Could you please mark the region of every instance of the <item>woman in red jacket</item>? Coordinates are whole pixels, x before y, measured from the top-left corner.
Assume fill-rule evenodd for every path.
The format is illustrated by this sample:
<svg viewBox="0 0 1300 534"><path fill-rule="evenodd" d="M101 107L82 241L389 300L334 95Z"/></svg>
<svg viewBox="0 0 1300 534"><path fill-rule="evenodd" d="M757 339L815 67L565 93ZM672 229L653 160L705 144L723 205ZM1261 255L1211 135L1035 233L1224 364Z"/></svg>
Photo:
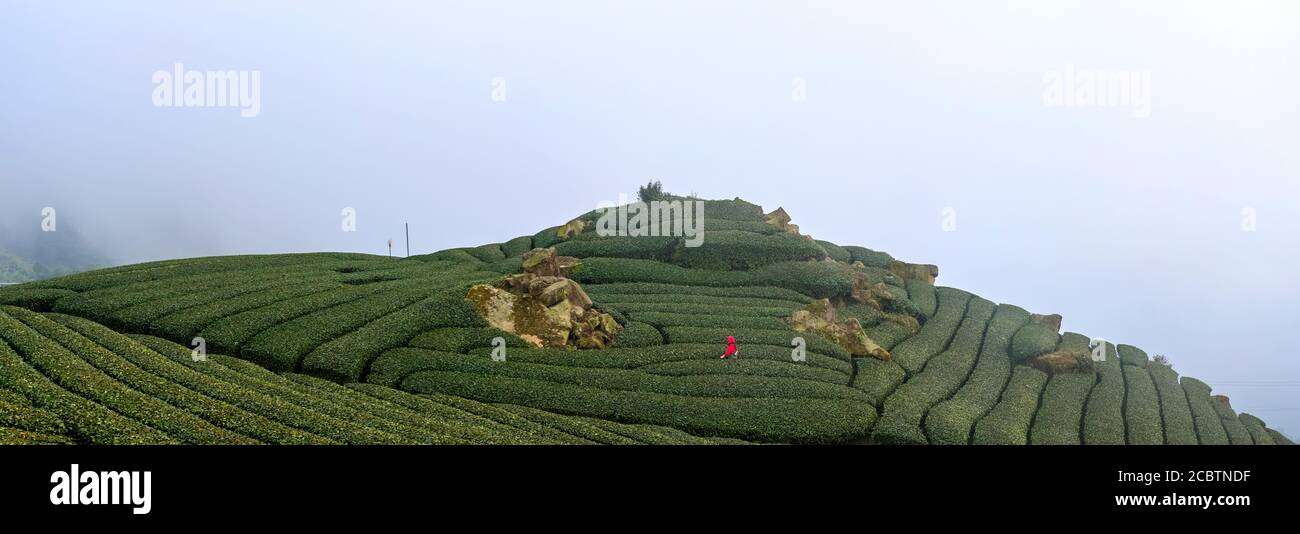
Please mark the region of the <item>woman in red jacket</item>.
<svg viewBox="0 0 1300 534"><path fill-rule="evenodd" d="M727 336L727 347L724 353L720 358L725 360L729 357L738 358L738 350L736 346L734 336Z"/></svg>

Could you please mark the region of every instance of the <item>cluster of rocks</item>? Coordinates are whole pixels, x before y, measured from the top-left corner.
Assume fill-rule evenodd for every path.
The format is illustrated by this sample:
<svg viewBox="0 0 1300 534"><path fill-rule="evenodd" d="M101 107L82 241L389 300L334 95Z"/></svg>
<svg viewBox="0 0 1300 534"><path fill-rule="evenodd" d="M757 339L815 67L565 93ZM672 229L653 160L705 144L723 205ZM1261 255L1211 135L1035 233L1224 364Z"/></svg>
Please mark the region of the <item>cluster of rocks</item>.
<svg viewBox="0 0 1300 534"><path fill-rule="evenodd" d="M559 347L585 349L599 349L607 347L614 339L622 327L612 316L593 308L593 302L579 284L566 276L582 268L578 258L557 255L554 248L532 250L524 255L522 262L524 272L508 276L495 284L478 284L469 289L467 296L490 326L512 333L536 347Z"/></svg>
<svg viewBox="0 0 1300 534"><path fill-rule="evenodd" d="M877 358L883 360L890 360L890 353L866 335L860 322L855 318L839 319L836 306L824 298L811 303L804 308L796 311L787 320L796 331L816 333L825 336L844 348L854 356Z"/></svg>
<svg viewBox="0 0 1300 534"><path fill-rule="evenodd" d="M1079 373L1092 372L1094 368L1091 354L1065 350L1066 351L1052 351L1027 359L1025 363L1050 375L1066 373ZM1047 328L1055 332L1059 332L1063 318L1060 314L1031 314L1030 322Z"/></svg>

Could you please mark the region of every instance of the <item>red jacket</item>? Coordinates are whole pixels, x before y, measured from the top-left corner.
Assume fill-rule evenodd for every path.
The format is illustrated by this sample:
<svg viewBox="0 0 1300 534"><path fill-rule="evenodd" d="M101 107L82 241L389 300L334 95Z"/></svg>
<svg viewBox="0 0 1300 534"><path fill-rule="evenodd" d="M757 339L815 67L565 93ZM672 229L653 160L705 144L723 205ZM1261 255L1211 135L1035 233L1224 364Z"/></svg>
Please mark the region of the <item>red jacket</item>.
<svg viewBox="0 0 1300 534"><path fill-rule="evenodd" d="M735 355L737 352L734 336L728 336L727 341L728 344L725 352L723 356L728 356Z"/></svg>

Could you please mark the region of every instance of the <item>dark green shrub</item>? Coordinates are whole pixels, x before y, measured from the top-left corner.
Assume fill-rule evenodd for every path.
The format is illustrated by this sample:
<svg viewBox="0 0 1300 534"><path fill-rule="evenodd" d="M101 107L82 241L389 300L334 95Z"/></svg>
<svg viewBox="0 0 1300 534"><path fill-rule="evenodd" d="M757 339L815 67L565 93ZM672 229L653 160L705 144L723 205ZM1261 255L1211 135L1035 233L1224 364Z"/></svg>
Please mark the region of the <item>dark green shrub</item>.
<svg viewBox="0 0 1300 534"><path fill-rule="evenodd" d="M929 443L920 425L927 411L932 407L949 398L962 386L975 363L986 327L994 312L995 306L992 302L978 297L971 297L966 314L947 349L932 358L925 368L899 387L884 403L883 413L872 434L874 442L886 444L924 444Z"/></svg>
<svg viewBox="0 0 1300 534"><path fill-rule="evenodd" d="M790 328L780 318L769 316L725 315L707 315L684 313L643 312L629 312L636 320L659 327L676 326L689 326L719 328L744 329L781 330Z"/></svg>
<svg viewBox="0 0 1300 534"><path fill-rule="evenodd" d="M1110 343L1104 343L1104 360L1093 364L1098 374L1098 382L1093 388L1088 400L1084 418L1084 443L1088 445L1122 445L1126 443L1126 434L1123 407L1126 393L1125 378L1116 347Z"/></svg>
<svg viewBox="0 0 1300 534"><path fill-rule="evenodd" d="M27 284L23 285L0 287L0 305L13 305L37 311L49 311L60 298L76 294L76 292L63 289L32 287Z"/></svg>
<svg viewBox="0 0 1300 534"><path fill-rule="evenodd" d="M864 247L856 246L843 246L844 249L850 253L851 261L861 261L865 266L888 269L894 260L894 258L888 254L883 252L878 252Z"/></svg>
<svg viewBox="0 0 1300 534"><path fill-rule="evenodd" d="M691 305L708 305L732 307L759 308L776 308L786 310L787 314L806 305L803 303L790 300L781 300L770 298L716 296L687 294L646 294L638 295L616 294L608 294L602 291L588 291L588 295L603 305L618 307L630 304L668 304ZM592 288L599 288L602 286L596 285ZM689 286L680 286L685 288Z"/></svg>
<svg viewBox="0 0 1300 534"><path fill-rule="evenodd" d="M508 256L503 252L500 244L486 244L481 246L466 248L466 252L480 261L490 263L502 260Z"/></svg>
<svg viewBox="0 0 1300 534"><path fill-rule="evenodd" d="M1028 323L1019 330L1012 339L1010 355L1014 364L1018 364L1030 358L1054 351L1059 341L1059 334L1050 328L1034 323Z"/></svg>
<svg viewBox="0 0 1300 534"><path fill-rule="evenodd" d="M629 321L618 334L614 342L614 347L641 347L661 345L664 343L663 337L660 333L657 328L649 324L636 321Z"/></svg>
<svg viewBox="0 0 1300 534"><path fill-rule="evenodd" d="M1145 368L1149 360L1147 354L1140 349L1134 346L1123 344L1119 344L1117 347L1120 359L1122 364L1131 365Z"/></svg>
<svg viewBox="0 0 1300 534"><path fill-rule="evenodd" d="M695 361L719 363L718 358L722 353L725 342L679 343L638 348L616 348L601 350L587 350L569 351L558 349L511 349L507 355L510 361L577 367L634 369L665 362ZM745 360L762 360L794 365L823 368L841 373L843 378L835 382L847 385L852 368L847 358L842 359L822 354L809 349L806 353L806 362L792 362L792 350L790 345L771 345L740 343L741 358L726 365ZM471 354L487 357L491 352L486 349L474 349Z"/></svg>
<svg viewBox="0 0 1300 534"><path fill-rule="evenodd" d="M794 378L844 386L848 379L842 372L792 361L788 359L785 361L744 357L722 365L712 360L684 360L650 364L636 369L653 374L668 376L717 375L736 375L759 376L775 378Z"/></svg>
<svg viewBox="0 0 1300 534"><path fill-rule="evenodd" d="M1145 368L1132 365L1124 364L1122 367L1126 385L1125 418L1128 443L1132 445L1158 445L1164 443L1159 400L1153 381Z"/></svg>
<svg viewBox="0 0 1300 534"><path fill-rule="evenodd" d="M546 443L561 444L593 444L591 441L571 435L551 427L535 422L496 405L476 401L466 398L438 393L430 393L417 396L432 402L479 416L522 431Z"/></svg>
<svg viewBox="0 0 1300 534"><path fill-rule="evenodd" d="M831 242L822 240L815 240L816 244L822 248L826 256L837 261L848 263L851 263L852 260L850 252L842 247Z"/></svg>
<svg viewBox="0 0 1300 534"><path fill-rule="evenodd" d="M1290 438L1278 431L1273 429L1267 429L1268 433L1273 440L1275 444L1284 445L1294 445L1293 441Z"/></svg>
<svg viewBox="0 0 1300 534"><path fill-rule="evenodd" d="M774 225L759 221L714 219L706 217L705 222L703 226L706 236L711 232L720 231L742 231L763 234L774 234L783 232Z"/></svg>
<svg viewBox="0 0 1300 534"><path fill-rule="evenodd" d="M601 300L608 298L613 301L629 301L648 302L643 300L627 300L637 297L655 297L671 299L679 299L683 302L688 302L692 298L704 298L706 303L714 301L711 297L768 299L805 304L811 302L812 298L793 290L778 287L762 286L746 286L724 287L696 286L655 283L610 283L585 286L585 290L594 298Z"/></svg>
<svg viewBox="0 0 1300 534"><path fill-rule="evenodd" d="M355 382L362 381L371 360L385 350L402 346L421 332L436 327L481 327L486 325L473 305L464 296L467 288L453 286L453 288L381 317L347 334L332 338L315 348L303 358L301 366L305 372L322 376L338 381Z"/></svg>
<svg viewBox="0 0 1300 534"><path fill-rule="evenodd" d="M27 361L63 388L187 443L248 443L253 441L210 424L157 398L144 394L131 386L143 387L138 381L124 384L87 361L106 367L111 371L121 371L117 377L140 378L142 373L127 377L125 373L132 367L106 351L83 350L79 356L55 341L44 336L31 326L15 318L21 318L35 324L44 332L62 337L67 330L34 312L10 306L0 316L0 334L15 348L26 356ZM167 443L170 439L160 436L154 443Z"/></svg>
<svg viewBox="0 0 1300 534"><path fill-rule="evenodd" d="M891 361L885 361L872 358L854 358L853 363L856 369L852 385L866 393L874 406L880 407L890 395L903 383L906 377L906 373L901 366Z"/></svg>
<svg viewBox="0 0 1300 534"><path fill-rule="evenodd" d="M567 444L577 442L576 438L547 428L545 433L536 433L521 429L513 425L444 403L436 402L425 396L415 395L388 387L371 384L354 383L345 385L350 389L403 407L436 419L456 423L455 427L460 434L476 444L492 443L497 444ZM497 408L484 404L462 399L463 404L484 407L489 410L497 410ZM551 439L551 436L559 436L559 439Z"/></svg>
<svg viewBox="0 0 1300 534"><path fill-rule="evenodd" d="M1226 445L1230 444L1229 438L1218 413L1211 404L1215 402L1211 397L1211 388L1203 382L1187 376L1182 376L1180 382L1186 394L1188 403L1192 413L1198 438L1202 445Z"/></svg>
<svg viewBox="0 0 1300 534"><path fill-rule="evenodd" d="M734 336L744 358L746 345L769 345L790 348L794 337L801 337L805 339L807 351L838 358L847 362L851 356L846 350L833 342L816 334L796 332L792 330L779 330L675 326L663 327L667 343L716 343L719 356L725 347L727 336Z"/></svg>
<svg viewBox="0 0 1300 534"><path fill-rule="evenodd" d="M672 253L672 263L688 268L718 270L738 270L743 271L785 261L804 261L821 260L826 257L825 251L814 242L794 234L780 233L767 235L740 231L708 231L699 247L688 247L680 243Z"/></svg>
<svg viewBox="0 0 1300 534"><path fill-rule="evenodd" d="M215 424L268 443L297 444L327 444L335 441L295 428L293 424L283 424L260 414L277 402L252 391L210 376L200 371L207 362L193 362L189 349L172 344L194 367L188 367L106 327L81 318L56 314L50 318L100 346L118 355L152 377L153 386L138 389L186 409Z"/></svg>
<svg viewBox="0 0 1300 534"><path fill-rule="evenodd" d="M908 298L910 301L920 313L927 317L933 316L937 310L938 303L935 286L924 281L914 279L905 281L905 286Z"/></svg>
<svg viewBox="0 0 1300 534"><path fill-rule="evenodd" d="M407 344L412 347L416 347L445 352L464 353L474 348L493 347L492 341L499 336L504 340L507 347L525 347L530 346L514 334L490 327L436 327L421 333L410 340Z"/></svg>
<svg viewBox="0 0 1300 534"><path fill-rule="evenodd" d="M1027 366L1014 366L1011 377L1001 399L988 414L976 423L971 443L982 445L1025 445L1028 441L1028 431L1039 402L1041 392L1047 380L1047 375L1041 371Z"/></svg>
<svg viewBox="0 0 1300 534"><path fill-rule="evenodd" d="M594 234L583 234L570 240L556 244L555 248L558 255L585 258L597 257L643 259L661 261L669 261L680 238L672 237L642 236L637 237L625 236L598 237ZM589 238L583 237L588 235L594 236Z"/></svg>
<svg viewBox="0 0 1300 534"><path fill-rule="evenodd" d="M501 245L501 250L506 257L516 257L521 256L533 248L533 240L532 236L522 236L509 240Z"/></svg>
<svg viewBox="0 0 1300 534"><path fill-rule="evenodd" d="M456 263L478 263L483 262L479 258L470 253L468 249L464 248L455 248L436 252L422 256L420 260L427 261L444 261Z"/></svg>
<svg viewBox="0 0 1300 534"><path fill-rule="evenodd" d="M1033 421L1030 436L1030 444L1075 445L1081 444L1082 436L1081 428L1086 399L1096 380L1096 374L1091 370L1086 373L1064 373L1051 376L1044 389L1041 404Z"/></svg>
<svg viewBox="0 0 1300 534"><path fill-rule="evenodd" d="M913 336L914 333L908 328L896 322L887 320L883 320L872 326L864 328L866 335L881 346L891 351L901 342Z"/></svg>
<svg viewBox="0 0 1300 534"><path fill-rule="evenodd" d="M57 417L66 425L69 434L81 442L108 444L177 443L174 439L158 431L62 388L30 366L0 338L0 387L19 393L31 402L33 407L45 410ZM0 312L0 320L11 320Z"/></svg>
<svg viewBox="0 0 1300 534"><path fill-rule="evenodd" d="M559 236L558 232L564 225L547 228L541 231L532 236L532 244L533 248L548 248L564 240Z"/></svg>
<svg viewBox="0 0 1300 534"><path fill-rule="evenodd" d="M595 444L622 445L634 445L643 443L627 436L604 429L600 425L592 423L599 420L559 415L553 413L524 406L509 404L498 404L496 406L539 424L550 427Z"/></svg>
<svg viewBox="0 0 1300 534"><path fill-rule="evenodd" d="M1240 421L1236 413L1225 398L1221 400L1217 398L1212 398L1212 405L1220 417L1224 428L1231 445L1253 445L1254 441L1245 425Z"/></svg>
<svg viewBox="0 0 1300 534"><path fill-rule="evenodd" d="M655 180L649 182L644 186L639 187L638 192L638 201L647 203L664 200L667 196L664 192L660 181Z"/></svg>
<svg viewBox="0 0 1300 534"><path fill-rule="evenodd" d="M1272 445L1276 444L1272 437L1267 431L1264 422L1258 418L1250 414L1244 412L1239 415L1239 419L1242 423L1249 433L1254 443L1258 445Z"/></svg>
<svg viewBox="0 0 1300 534"><path fill-rule="evenodd" d="M321 310L387 291L392 286L411 284L407 282L394 282L390 283L343 288L297 297L293 297L264 306L224 317L203 328L199 334L207 340L209 349L214 352L223 353L237 353L240 346L257 334L275 325Z"/></svg>
<svg viewBox="0 0 1300 534"><path fill-rule="evenodd" d="M714 219L763 222L764 215L761 207L736 198L732 200L706 200L704 205L703 212L706 219Z"/></svg>
<svg viewBox="0 0 1300 534"><path fill-rule="evenodd" d="M402 389L417 392L438 392L485 402L517 404L562 414L586 416L632 424L651 424L673 427L701 436L722 436L754 441L784 443L843 443L860 437L867 432L875 418L874 408L868 403L837 399L809 398L733 398L725 400L689 397L639 391L611 390L574 384L473 373L422 371L409 376L402 382Z"/></svg>
<svg viewBox="0 0 1300 534"><path fill-rule="evenodd" d="M158 336L181 341L189 341L207 326L225 317L291 299L320 293L342 287L336 283L327 281L291 284L276 288L263 290L177 311L154 320L149 326L149 331Z"/></svg>
<svg viewBox="0 0 1300 534"><path fill-rule="evenodd" d="M831 297L848 294L852 287L851 269L843 265L830 262L788 262L768 265L752 272L752 285L772 285L794 290L814 299Z"/></svg>
<svg viewBox="0 0 1300 534"><path fill-rule="evenodd" d="M920 372L930 358L944 350L956 331L965 311L972 294L956 289L943 287L937 289L939 304L935 316L928 320L917 335L906 340L893 349L891 360L903 367L910 375Z"/></svg>
<svg viewBox="0 0 1300 534"><path fill-rule="evenodd" d="M1029 313L1021 308L1011 305L1002 304L997 306L986 331L975 366L966 381L952 398L935 406L925 417L925 432L931 444L967 444L976 421L985 416L997 403L1009 379L1011 366L1008 354L1012 335L1030 320Z"/></svg>
<svg viewBox="0 0 1300 534"><path fill-rule="evenodd" d="M12 403L4 399L0 399L0 427L16 429L50 435L65 436L68 432L66 426L57 416L50 412L30 405L30 401L23 397L23 403L19 404Z"/></svg>
<svg viewBox="0 0 1300 534"><path fill-rule="evenodd" d="M1170 368L1165 366L1153 364L1146 366L1158 391L1166 445L1195 445L1199 443L1196 433L1192 416L1185 392L1178 382L1178 374Z"/></svg>

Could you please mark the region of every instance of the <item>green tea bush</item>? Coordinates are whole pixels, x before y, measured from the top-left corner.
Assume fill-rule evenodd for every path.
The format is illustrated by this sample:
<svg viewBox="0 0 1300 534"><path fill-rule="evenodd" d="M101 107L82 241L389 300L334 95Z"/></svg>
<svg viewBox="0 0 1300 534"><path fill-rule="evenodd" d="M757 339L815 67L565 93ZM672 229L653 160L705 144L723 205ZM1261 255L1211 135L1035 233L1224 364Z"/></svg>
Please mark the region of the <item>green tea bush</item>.
<svg viewBox="0 0 1300 534"><path fill-rule="evenodd" d="M322 376L338 381L358 382L362 380L372 359L385 350L402 346L418 334L433 327L481 327L486 325L471 302L464 297L467 288L453 286L453 288L376 319L369 323L346 334L330 339L313 350L303 358L301 365L305 372Z"/></svg>
<svg viewBox="0 0 1300 534"><path fill-rule="evenodd" d="M687 299L702 298L707 300L697 302L709 303L712 297L770 299L797 303L801 305L812 302L812 298L793 290L778 287L762 286L748 286L720 287L677 285L657 283L608 283L584 286L585 290L594 298L601 296L597 300L608 298L617 301L639 296L675 299L681 298L683 302L692 301Z"/></svg>
<svg viewBox="0 0 1300 534"><path fill-rule="evenodd" d="M614 347L641 347L662 345L665 341L657 328L650 324L636 321L629 321L618 334L614 342Z"/></svg>
<svg viewBox="0 0 1300 534"><path fill-rule="evenodd" d="M1231 445L1253 445L1254 441L1245 425L1240 421L1236 413L1227 402L1212 398L1212 406L1221 418L1223 426L1228 437Z"/></svg>
<svg viewBox="0 0 1300 534"><path fill-rule="evenodd" d="M1166 444L1175 445L1195 445L1199 443L1196 433L1192 415L1185 392L1178 382L1179 378L1177 373L1170 368L1162 365L1147 365L1147 369L1150 374L1158 392Z"/></svg>
<svg viewBox="0 0 1300 534"><path fill-rule="evenodd" d="M829 398L862 401L866 399L862 393L843 384L830 384L805 380L748 375L719 376L715 375L697 375L675 376L649 374L637 370L610 368L570 367L522 362L507 357L506 361L495 361L485 357L425 353L422 365L424 369L453 372L473 373L485 376L500 376L578 385L609 390L637 391L694 397ZM722 366L727 364L719 361L715 365Z"/></svg>
<svg viewBox="0 0 1300 534"><path fill-rule="evenodd" d="M716 343L719 356L729 335L735 337L743 358L746 345L770 345L790 348L794 337L803 337L808 351L835 357L847 362L851 356L846 350L828 339L812 333L799 333L792 330L778 330L671 326L662 328L668 343Z"/></svg>
<svg viewBox="0 0 1300 534"><path fill-rule="evenodd" d="M848 379L842 372L789 361L752 358L743 358L724 363L711 360L683 360L651 364L636 368L640 371L658 375L671 376L721 375L736 375L759 376L775 378L794 378L844 386Z"/></svg>
<svg viewBox="0 0 1300 534"><path fill-rule="evenodd" d="M225 317L292 299L316 294L343 287L333 281L287 284L281 287L259 291L177 311L161 317L148 324L150 333L164 338L187 341L198 335L205 327Z"/></svg>
<svg viewBox="0 0 1300 534"><path fill-rule="evenodd" d="M39 325L43 331L54 333L58 325L28 310L9 307L0 316L0 334L15 348L26 356L27 361L63 388L187 443L249 443L253 441L212 425L193 415L163 401L134 389L139 383L124 384L62 346L15 318L21 317ZM87 353L81 354L91 361L106 366L117 358L110 354Z"/></svg>
<svg viewBox="0 0 1300 534"><path fill-rule="evenodd" d="M829 241L819 240L815 240L816 244L820 246L825 253L825 256L840 262L851 263L852 259L850 252L842 247Z"/></svg>
<svg viewBox="0 0 1300 534"><path fill-rule="evenodd" d="M865 266L888 269L894 260L894 258L888 254L883 252L879 252L859 246L844 246L843 248L849 252L851 256L851 261L861 261Z"/></svg>
<svg viewBox="0 0 1300 534"><path fill-rule="evenodd" d="M81 336L87 341L116 354L139 370L131 369L133 375L146 374L145 378L136 377L131 383L141 384L137 389L192 412L214 424L268 443L293 444L327 444L336 442L273 420L261 415L262 410L275 403L251 391L210 376L172 360L127 337L96 323L80 318L63 315L54 315L49 318ZM187 359L194 363L189 350L178 347Z"/></svg>
<svg viewBox="0 0 1300 534"><path fill-rule="evenodd" d="M650 424L674 427L696 435L730 437L752 441L783 443L840 443L859 438L867 432L875 418L874 408L870 404L840 399L805 398L732 398L725 401L637 391L611 390L579 385L473 373L422 371L409 376L402 382L402 389L417 392L438 392L485 402L517 404L562 414L586 416L632 424Z"/></svg>
<svg viewBox="0 0 1300 534"><path fill-rule="evenodd" d="M499 404L495 406L542 425L559 430L592 443L614 445L633 445L645 443L618 433L606 430L599 424L594 422L602 420L565 416L525 406L509 404Z"/></svg>
<svg viewBox="0 0 1300 534"><path fill-rule="evenodd" d="M555 245L563 240L557 232L564 226L562 225L545 229L532 236L532 246L535 248L547 248Z"/></svg>
<svg viewBox="0 0 1300 534"><path fill-rule="evenodd" d="M761 234L774 234L782 232L776 226L759 221L743 221L720 219L714 219L706 217L703 227L706 237L710 232L719 231L742 231Z"/></svg>
<svg viewBox="0 0 1300 534"><path fill-rule="evenodd" d="M832 297L846 294L852 289L852 279L851 270L843 265L830 262L786 262L771 264L751 272L753 285L773 285L793 290L815 299Z"/></svg>
<svg viewBox="0 0 1300 534"><path fill-rule="evenodd" d="M1293 441L1283 434L1273 429L1267 429L1267 432L1273 440L1275 444L1284 445L1294 445Z"/></svg>
<svg viewBox="0 0 1300 534"><path fill-rule="evenodd" d="M782 318L790 316L796 308L716 304L666 303L625 303L610 306L631 316L654 313L707 316L731 316L753 318Z"/></svg>
<svg viewBox="0 0 1300 534"><path fill-rule="evenodd" d="M0 398L0 427L11 428L50 435L64 436L69 432L62 421L52 413L46 410L32 406L23 396L24 403L13 403Z"/></svg>
<svg viewBox="0 0 1300 534"><path fill-rule="evenodd" d="M906 327L896 322L885 320L863 329L867 336L881 346L891 351L901 342L908 339L913 336L913 332Z"/></svg>
<svg viewBox="0 0 1300 534"><path fill-rule="evenodd" d="M710 305L717 306L723 306L731 308L737 307L780 308L788 313L806 305L797 301L768 298L748 297L736 297L682 294L643 294L639 295L619 294L610 294L599 291L588 291L589 296L604 305L621 306L632 304ZM602 286L591 286L597 288Z"/></svg>
<svg viewBox="0 0 1300 534"><path fill-rule="evenodd" d="M500 244L486 244L481 246L467 248L466 252L483 262L490 263L505 259L507 256L503 251Z"/></svg>
<svg viewBox="0 0 1300 534"><path fill-rule="evenodd" d="M935 316L928 320L917 335L906 340L893 349L891 360L903 367L910 375L920 372L930 358L944 350L956 331L972 294L952 288L942 287L937 289L939 304Z"/></svg>
<svg viewBox="0 0 1300 534"><path fill-rule="evenodd" d="M547 435L535 433L447 404L436 402L425 396L415 395L388 387L371 384L354 383L345 385L347 388L372 397L398 405L431 418L456 423L453 429L459 429L460 435L477 444L565 444L573 442L572 436L562 435L562 439L548 439ZM462 398L463 402L495 409L496 408Z"/></svg>
<svg viewBox="0 0 1300 534"><path fill-rule="evenodd" d="M680 343L638 348L616 348L601 350L584 350L572 351L544 348L511 349L507 355L510 361L574 367L585 367L634 369L660 363L686 361L704 361L724 365L718 358L725 345L725 339L720 342L698 343ZM781 346L741 343L741 358L725 364L729 365L744 360L761 360L793 364L791 347L788 343ZM853 368L848 360L826 355L810 349L806 351L806 360L796 364L831 370L842 374L842 378L834 383L847 384ZM487 357L491 352L486 349L474 349L471 354Z"/></svg>
<svg viewBox="0 0 1300 534"><path fill-rule="evenodd" d="M714 219L727 220L760 222L764 221L764 215L761 207L737 198L733 200L705 200L703 211L706 221Z"/></svg>
<svg viewBox="0 0 1300 534"><path fill-rule="evenodd" d="M1083 437L1085 445L1122 445L1126 443L1126 433L1123 407L1125 400L1126 388L1124 375L1116 347L1110 343L1105 343L1103 361L1093 363L1098 375L1098 380L1088 399L1084 419L1084 432Z"/></svg>
<svg viewBox="0 0 1300 534"><path fill-rule="evenodd" d="M672 253L672 263L688 268L698 269L746 271L767 265L787 261L806 261L823 260L827 253L813 241L789 233L761 234L739 231L713 231L706 234L700 247L687 247L680 243Z"/></svg>
<svg viewBox="0 0 1300 534"><path fill-rule="evenodd" d="M871 435L876 443L890 444L926 444L928 441L921 427L923 419L931 407L950 398L963 384L975 363L985 330L994 312L995 304L979 297L972 297L967 308L966 315L947 349L935 356L925 368L902 385L884 402L883 413Z"/></svg>
<svg viewBox="0 0 1300 534"><path fill-rule="evenodd" d="M154 429L120 414L102 405L64 389L29 365L0 337L0 387L19 393L31 401L34 407L46 410L61 420L66 426L70 435L75 437L79 442L103 444L174 444L178 441Z"/></svg>
<svg viewBox="0 0 1300 534"><path fill-rule="evenodd" d="M1158 445L1164 443L1159 400L1155 386L1149 374L1144 367L1123 364L1122 367L1126 385L1125 418L1129 445ZM1121 360L1123 360L1123 354L1121 345Z"/></svg>
<svg viewBox="0 0 1300 534"><path fill-rule="evenodd" d="M882 406L885 401L906 379L906 373L901 366L891 361L885 361L872 358L856 358L852 360L857 372L853 375L852 385L866 393L873 405L878 407Z"/></svg>
<svg viewBox="0 0 1300 534"><path fill-rule="evenodd" d="M394 286L410 282L394 282L392 283L343 288L297 297L293 297L267 305L224 317L204 327L198 335L206 339L211 352L237 354L241 346L254 336L271 327L319 311L387 291Z"/></svg>
<svg viewBox="0 0 1300 534"><path fill-rule="evenodd" d="M532 236L522 236L509 240L501 245L501 249L506 257L514 257L521 256L533 248L533 240Z"/></svg>
<svg viewBox="0 0 1300 534"><path fill-rule="evenodd" d="M276 290L297 280L291 278L278 278L271 280L259 281L252 278L245 283L233 283L228 286L212 288L200 291L192 291L162 299L145 302L112 311L102 316L99 322L125 330L142 332L150 330L151 323L179 311L205 306L212 303L219 303L246 295Z"/></svg>
<svg viewBox="0 0 1300 534"><path fill-rule="evenodd" d="M419 257L421 261L444 261L456 263L480 263L483 261L472 254L465 248L456 248L439 251Z"/></svg>
<svg viewBox="0 0 1300 534"><path fill-rule="evenodd" d="M1078 445L1082 443L1081 425L1086 401L1090 391L1096 382L1096 374L1090 371L1086 373L1062 373L1051 376L1044 389L1041 404L1032 424L1029 443L1037 445L1041 444L1060 445Z"/></svg>
<svg viewBox="0 0 1300 534"><path fill-rule="evenodd" d="M1014 366L1011 377L1001 399L988 414L977 422L972 437L972 443L979 445L1025 445L1028 441L1028 431L1039 402L1042 390L1048 378L1042 371L1026 366Z"/></svg>
<svg viewBox="0 0 1300 534"><path fill-rule="evenodd" d="M1140 349L1134 346L1123 344L1119 344L1117 347L1120 359L1122 364L1130 365L1145 368L1149 361L1147 354Z"/></svg>
<svg viewBox="0 0 1300 534"><path fill-rule="evenodd" d="M845 294L852 288L851 271L847 266L829 262L794 262L776 263L751 271L718 271L699 269L688 269L673 265L647 260L604 258L590 258L584 261L584 270L573 277L582 284L600 284L630 282L644 282L699 286L727 287L757 285L771 285L796 291L808 297L822 298Z"/></svg>
<svg viewBox="0 0 1300 534"><path fill-rule="evenodd" d="M930 443L955 445L968 443L973 428L978 420L985 416L997 403L1009 379L1011 372L1009 352L1012 335L1030 320L1030 314L1017 306L1002 304L997 306L986 330L976 363L966 381L952 398L937 405L927 414L924 422L926 435Z"/></svg>
<svg viewBox="0 0 1300 534"><path fill-rule="evenodd" d="M1239 419L1242 423L1249 433L1254 443L1258 445L1272 445L1276 444L1272 437L1267 431L1264 422L1258 418L1250 414L1244 412L1239 415Z"/></svg>
<svg viewBox="0 0 1300 534"><path fill-rule="evenodd" d="M905 287L909 301L914 305L917 311L927 317L933 316L936 313L938 304L936 289L933 285L921 280L912 279L905 282Z"/></svg>
<svg viewBox="0 0 1300 534"><path fill-rule="evenodd" d="M1211 388L1203 382L1187 376L1182 376L1180 382L1186 394L1188 403L1192 413L1198 438L1202 445L1226 445L1230 444L1229 438L1218 413L1213 406L1214 401L1211 397Z"/></svg>
<svg viewBox="0 0 1300 534"><path fill-rule="evenodd" d="M1013 336L1010 355L1013 363L1017 364L1034 357L1051 352L1055 349L1059 341L1059 334L1050 328L1034 323L1029 323L1024 326Z"/></svg>
<svg viewBox="0 0 1300 534"><path fill-rule="evenodd" d="M582 234L570 240L556 244L555 248L558 255L585 258L599 257L641 259L660 261L669 261L679 241L676 237L642 236L615 236L583 238L586 234Z"/></svg>
<svg viewBox="0 0 1300 534"><path fill-rule="evenodd" d="M479 429L456 422L428 416L383 399L366 395L329 380L295 373L284 373L282 377L305 393L321 396L331 402L346 405L372 418L368 424L403 437L416 443L440 445L470 444L472 439L480 436Z"/></svg>
<svg viewBox="0 0 1300 534"><path fill-rule="evenodd" d="M660 327L673 326L690 326L716 328L779 330L791 328L778 317L770 316L730 315L710 315L686 313L640 312L628 311L635 320Z"/></svg>
<svg viewBox="0 0 1300 534"><path fill-rule="evenodd" d="M494 338L500 337L504 340L507 347L525 347L530 346L514 334L490 327L435 327L417 335L408 342L408 346L446 352L463 353L473 348L492 347Z"/></svg>
<svg viewBox="0 0 1300 534"><path fill-rule="evenodd" d="M48 311L54 306L55 302L61 298L77 294L76 292L64 289L31 287L27 284L23 285L0 287L0 305L13 305L37 311Z"/></svg>

